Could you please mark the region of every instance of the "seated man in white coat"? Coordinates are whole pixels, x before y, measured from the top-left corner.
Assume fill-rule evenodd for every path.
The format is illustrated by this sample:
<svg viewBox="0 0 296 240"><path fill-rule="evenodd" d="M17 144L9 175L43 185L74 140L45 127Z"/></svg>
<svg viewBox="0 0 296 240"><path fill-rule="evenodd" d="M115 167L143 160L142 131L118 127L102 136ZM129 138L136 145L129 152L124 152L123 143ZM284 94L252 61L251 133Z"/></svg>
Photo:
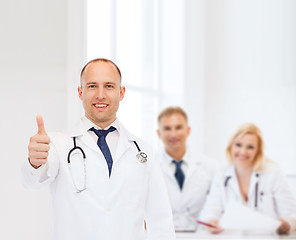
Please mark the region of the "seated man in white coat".
<svg viewBox="0 0 296 240"><path fill-rule="evenodd" d="M158 123L159 127L157 131L159 137L162 141L164 145L164 149L158 154L168 190L173 213L175 230L178 231L194 231L196 228L196 221L202 208L203 207L216 169L212 160L203 155L189 149L186 143L186 141L190 133L190 128L188 125L187 115L184 110L179 107L169 107L160 112L158 119Z"/></svg>
<svg viewBox="0 0 296 240"><path fill-rule="evenodd" d="M29 188L37 189L48 184L53 198L54 220L54 240L61 240L142 240L146 239L161 240L170 240L175 238L171 210L164 180L158 162L154 159L151 147L142 140L129 133L116 117L120 101L124 98L125 88L121 84L121 74L119 69L112 61L105 59L95 59L86 64L81 73L81 84L78 88L78 94L83 104L85 115L75 126L64 132L46 134L42 116L37 116L38 133L30 138L29 148L29 159L24 162L23 170L24 185Z"/></svg>

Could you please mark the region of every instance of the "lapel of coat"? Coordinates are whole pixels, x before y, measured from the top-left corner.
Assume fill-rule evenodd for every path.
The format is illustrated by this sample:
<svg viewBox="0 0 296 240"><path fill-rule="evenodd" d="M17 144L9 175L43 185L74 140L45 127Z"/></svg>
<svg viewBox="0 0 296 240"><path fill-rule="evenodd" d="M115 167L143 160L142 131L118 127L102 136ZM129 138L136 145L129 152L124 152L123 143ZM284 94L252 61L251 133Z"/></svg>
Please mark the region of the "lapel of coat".
<svg viewBox="0 0 296 240"><path fill-rule="evenodd" d="M197 166L198 167L200 159L199 158L195 159L197 158L192 158L191 153L190 155L190 151L187 147L187 150L183 158L184 158L184 160L188 166L187 167L187 171L185 177L185 182L184 186L186 185L186 181L190 181L189 180L192 176L196 170Z"/></svg>
<svg viewBox="0 0 296 240"><path fill-rule="evenodd" d="M79 141L80 140L86 146L92 149L97 152L100 152L98 147L96 143L92 138L90 134L88 133L86 129L84 129L82 121L80 120L71 128L68 131L71 137L80 137Z"/></svg>
<svg viewBox="0 0 296 240"><path fill-rule="evenodd" d="M158 154L160 161L162 162L160 162L163 173L170 179L170 181L176 182L176 179L174 175L175 171L172 171L172 165L171 167L172 162L172 158L166 153L164 149Z"/></svg>
<svg viewBox="0 0 296 240"><path fill-rule="evenodd" d="M113 160L115 162L119 161L124 154L124 153L128 151L129 147L130 149L134 141L136 141L136 140L135 136L128 132L126 128L119 122L120 129L119 132L119 137L116 151L115 156ZM135 147L136 149L136 146Z"/></svg>
<svg viewBox="0 0 296 240"><path fill-rule="evenodd" d="M243 201L240 192L237 177L235 172L235 168L233 164L226 172L224 182L229 177L231 177L227 183L226 190L230 191L229 190L234 192L236 197L237 198L241 200L239 201Z"/></svg>
<svg viewBox="0 0 296 240"><path fill-rule="evenodd" d="M250 185L249 189L248 196L249 201L254 201L255 198L256 188L255 190L256 186L257 182L258 184L259 178L259 173L253 172L250 180ZM254 203L254 205L252 203L251 205L254 206L255 205L255 202ZM258 190L257 188L257 192L258 194Z"/></svg>

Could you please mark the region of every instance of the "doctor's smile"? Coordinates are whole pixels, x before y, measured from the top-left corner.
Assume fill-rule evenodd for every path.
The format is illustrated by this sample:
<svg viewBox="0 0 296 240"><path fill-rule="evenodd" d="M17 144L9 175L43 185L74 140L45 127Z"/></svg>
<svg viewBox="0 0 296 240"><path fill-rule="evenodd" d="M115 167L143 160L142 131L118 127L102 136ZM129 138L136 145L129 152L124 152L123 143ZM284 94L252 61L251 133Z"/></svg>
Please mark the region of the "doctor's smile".
<svg viewBox="0 0 296 240"><path fill-rule="evenodd" d="M97 108L105 108L109 105L106 104L92 104Z"/></svg>
<svg viewBox="0 0 296 240"><path fill-rule="evenodd" d="M177 139L173 138L175 139L170 139L169 142L170 144L175 145L179 143L180 141L180 139Z"/></svg>

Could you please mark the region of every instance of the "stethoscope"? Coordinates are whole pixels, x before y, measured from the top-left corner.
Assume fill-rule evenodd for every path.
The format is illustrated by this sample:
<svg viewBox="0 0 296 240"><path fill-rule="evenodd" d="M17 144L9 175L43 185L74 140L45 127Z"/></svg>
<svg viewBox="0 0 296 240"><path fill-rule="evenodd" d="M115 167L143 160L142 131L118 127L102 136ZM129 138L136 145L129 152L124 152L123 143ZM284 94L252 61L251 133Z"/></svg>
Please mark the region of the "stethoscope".
<svg viewBox="0 0 296 240"><path fill-rule="evenodd" d="M257 181L255 187L255 196L254 205L256 209L258 206L258 195L259 181ZM225 189L228 185L229 180L233 177L231 176L227 176L224 183L224 185ZM259 174L257 172L255 176L258 178L259 178ZM261 195L263 195L263 192L261 192Z"/></svg>
<svg viewBox="0 0 296 240"><path fill-rule="evenodd" d="M76 193L80 193L87 189L86 166L86 155L82 148L76 145L76 137L73 137L73 141L74 147L69 151L67 159L68 164L73 184L76 190ZM77 187L72 173L71 162L70 160L71 156L71 155L75 150L79 150L81 153L83 158L84 172L84 184L82 188ZM147 154L141 151L141 150L136 141L133 141L138 151L138 152L136 155L140 163L144 163L147 162Z"/></svg>

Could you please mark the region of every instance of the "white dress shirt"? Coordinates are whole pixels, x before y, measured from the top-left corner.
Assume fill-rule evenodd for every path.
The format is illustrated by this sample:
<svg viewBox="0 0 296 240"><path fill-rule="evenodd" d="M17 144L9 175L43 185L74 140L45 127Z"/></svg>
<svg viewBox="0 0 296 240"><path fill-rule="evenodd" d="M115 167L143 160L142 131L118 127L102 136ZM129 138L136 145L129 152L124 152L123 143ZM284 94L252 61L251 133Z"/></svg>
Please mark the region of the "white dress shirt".
<svg viewBox="0 0 296 240"><path fill-rule="evenodd" d="M115 127L117 129L115 131L108 133L107 137L106 135L106 140L108 147L109 147L112 158L115 156L117 146L120 133L120 125L118 119L116 119L116 120L104 129L104 130L108 130L111 126ZM85 129L90 129L93 127L98 130L101 130L101 128L96 125L87 118L86 117L82 117L82 123ZM88 131L95 141L97 144L98 137L93 131Z"/></svg>

